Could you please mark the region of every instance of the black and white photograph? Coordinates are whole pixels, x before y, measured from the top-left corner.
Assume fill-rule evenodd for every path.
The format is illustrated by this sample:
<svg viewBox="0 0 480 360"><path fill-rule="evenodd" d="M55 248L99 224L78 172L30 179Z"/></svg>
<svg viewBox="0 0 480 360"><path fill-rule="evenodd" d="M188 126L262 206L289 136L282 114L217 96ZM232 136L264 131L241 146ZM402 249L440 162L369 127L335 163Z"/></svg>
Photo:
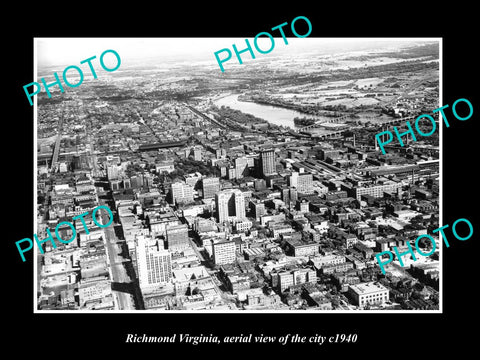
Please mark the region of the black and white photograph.
<svg viewBox="0 0 480 360"><path fill-rule="evenodd" d="M4 94L6 107L5 166L5 299L10 299L7 346L17 351L30 342L39 359L60 355L97 357L166 356L205 358L247 356L289 357L294 356L437 356L452 348L473 349L477 330L466 328L475 318L475 270L479 230L476 173L478 99L473 10L461 3L446 9L403 3L376 8L371 4L270 5L268 9L242 4L183 4L180 9L138 3L104 9L102 4L91 9L46 8L14 13L19 29L5 31L10 55Z"/></svg>
<svg viewBox="0 0 480 360"><path fill-rule="evenodd" d="M37 238L46 239L36 253L37 310L120 310L267 311L440 310L440 233L426 236L439 227L440 195L440 167L439 134L443 121L415 121L416 117L440 107L440 39L310 38L265 38L268 46L258 44L258 49L279 48L275 53L251 56L257 46L242 38L151 39L36 39L37 78L43 91L36 95L37 137ZM211 54L224 46L237 57L221 70ZM96 206L107 206L100 228L93 219ZM99 54L86 65L67 68L68 64L81 63L94 48ZM52 73L63 74L64 85L51 83ZM229 50L230 44L248 51ZM416 127L409 133L407 121ZM58 236L48 240L48 233Z"/></svg>

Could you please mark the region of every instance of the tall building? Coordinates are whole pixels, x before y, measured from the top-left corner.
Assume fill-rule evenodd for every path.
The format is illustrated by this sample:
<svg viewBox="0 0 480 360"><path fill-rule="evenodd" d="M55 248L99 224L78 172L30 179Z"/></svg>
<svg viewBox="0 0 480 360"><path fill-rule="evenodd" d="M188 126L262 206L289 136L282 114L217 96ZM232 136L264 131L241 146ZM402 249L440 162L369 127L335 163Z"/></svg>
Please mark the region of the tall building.
<svg viewBox="0 0 480 360"><path fill-rule="evenodd" d="M188 239L188 225L184 224L179 225L167 226L166 231L166 235L168 247L168 251L180 251L185 249L189 247L190 243Z"/></svg>
<svg viewBox="0 0 480 360"><path fill-rule="evenodd" d="M313 182L313 175L310 173L306 173L292 172L291 176L287 177L287 182L290 187L295 187L299 193L308 194L310 194L314 193Z"/></svg>
<svg viewBox="0 0 480 360"><path fill-rule="evenodd" d="M230 189L218 192L215 196L216 207L217 213L217 222L222 223L229 220L229 217L234 217L238 219L242 219L245 218L245 200L242 192L238 189Z"/></svg>
<svg viewBox="0 0 480 360"><path fill-rule="evenodd" d="M298 197L298 192L296 188L290 188L289 192L290 202L293 203L291 202L295 203L297 201Z"/></svg>
<svg viewBox="0 0 480 360"><path fill-rule="evenodd" d="M193 152L195 162L196 161L202 161L202 149L198 147L194 147Z"/></svg>
<svg viewBox="0 0 480 360"><path fill-rule="evenodd" d="M232 167L227 170L227 178L230 179L236 179L236 171L235 167Z"/></svg>
<svg viewBox="0 0 480 360"><path fill-rule="evenodd" d="M215 202L217 214L217 220L219 223L223 223L224 221L228 221L229 214L233 213L234 209L231 208L231 195L230 191L221 191L215 195Z"/></svg>
<svg viewBox="0 0 480 360"><path fill-rule="evenodd" d="M264 203L259 202L250 200L252 201L249 202L250 216L256 219L257 221L260 220L260 217L265 214L265 207Z"/></svg>
<svg viewBox="0 0 480 360"><path fill-rule="evenodd" d="M202 183L203 197L205 199L211 199L215 198L215 194L219 192L220 190L220 185L219 178L215 177L211 177L213 178L206 178L202 179Z"/></svg>
<svg viewBox="0 0 480 360"><path fill-rule="evenodd" d="M171 183L171 194L172 204L179 203L186 203L193 202L193 187L184 183L181 182Z"/></svg>
<svg viewBox="0 0 480 360"><path fill-rule="evenodd" d="M241 190L235 189L233 197L234 197L235 211L235 217L238 219L244 219L245 217L245 199L243 194Z"/></svg>
<svg viewBox="0 0 480 360"><path fill-rule="evenodd" d="M108 180L115 180L119 178L121 167L120 167L116 165L108 165L107 168L107 174Z"/></svg>
<svg viewBox="0 0 480 360"><path fill-rule="evenodd" d="M226 149L220 148L216 149L215 148L216 159L226 158L224 157L226 157Z"/></svg>
<svg viewBox="0 0 480 360"><path fill-rule="evenodd" d="M154 290L156 286L160 286L170 281L172 275L171 260L171 254L166 250L160 249L157 241L146 238L143 236L139 236L136 241L136 254L139 283L142 292Z"/></svg>
<svg viewBox="0 0 480 360"><path fill-rule="evenodd" d="M218 265L229 264L235 262L236 258L235 254L236 248L235 241L222 241L213 244L213 259L215 264Z"/></svg>
<svg viewBox="0 0 480 360"><path fill-rule="evenodd" d="M248 166L248 159L245 157L240 157L235 159L235 174L237 179L241 179L242 178L247 174Z"/></svg>
<svg viewBox="0 0 480 360"><path fill-rule="evenodd" d="M287 207L290 205L290 189L286 186L282 186L280 189L281 196L281 200L284 202Z"/></svg>
<svg viewBox="0 0 480 360"><path fill-rule="evenodd" d="M275 153L273 149L269 149L271 150L267 150L261 151L260 156L260 165L261 175L264 176L275 173Z"/></svg>

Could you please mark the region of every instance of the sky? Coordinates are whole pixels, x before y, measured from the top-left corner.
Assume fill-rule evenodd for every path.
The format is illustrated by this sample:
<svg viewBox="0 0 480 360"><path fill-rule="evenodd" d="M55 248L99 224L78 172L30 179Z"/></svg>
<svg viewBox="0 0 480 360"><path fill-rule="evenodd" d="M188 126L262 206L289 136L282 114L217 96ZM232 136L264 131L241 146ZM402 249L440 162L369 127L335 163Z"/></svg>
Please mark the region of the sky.
<svg viewBox="0 0 480 360"><path fill-rule="evenodd" d="M79 65L81 61L94 56L98 59L103 52L110 49L114 50L121 56L122 64L136 63L150 59L158 60L209 61L216 65L214 52L228 47L233 53L232 44L236 44L239 50L246 48L245 38L36 38L38 67L61 65L65 66L72 65ZM289 44L287 46L281 37L275 39L275 48L267 55L277 55L288 52L293 53L301 51L317 50L321 53L363 50L410 42L416 42L430 39L409 38L411 39L376 38L287 38ZM269 39L265 37L259 39L259 48L268 49L271 44ZM253 48L253 39L249 38L250 43ZM263 54L259 54L254 50L256 54L263 57ZM245 56L250 56L247 52Z"/></svg>

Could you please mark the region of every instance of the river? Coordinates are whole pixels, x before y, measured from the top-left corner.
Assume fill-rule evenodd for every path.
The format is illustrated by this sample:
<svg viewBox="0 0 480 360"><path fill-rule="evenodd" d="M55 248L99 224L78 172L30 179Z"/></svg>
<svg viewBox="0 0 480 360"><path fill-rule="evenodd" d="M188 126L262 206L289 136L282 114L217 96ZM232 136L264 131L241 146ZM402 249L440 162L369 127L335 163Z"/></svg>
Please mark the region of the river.
<svg viewBox="0 0 480 360"><path fill-rule="evenodd" d="M302 117L322 119L322 117L304 114L297 111L279 107L242 101L238 100L239 93L226 96L214 101L215 105L220 106L224 106L250 114L276 125L288 127L294 129L296 128L293 119L296 117Z"/></svg>

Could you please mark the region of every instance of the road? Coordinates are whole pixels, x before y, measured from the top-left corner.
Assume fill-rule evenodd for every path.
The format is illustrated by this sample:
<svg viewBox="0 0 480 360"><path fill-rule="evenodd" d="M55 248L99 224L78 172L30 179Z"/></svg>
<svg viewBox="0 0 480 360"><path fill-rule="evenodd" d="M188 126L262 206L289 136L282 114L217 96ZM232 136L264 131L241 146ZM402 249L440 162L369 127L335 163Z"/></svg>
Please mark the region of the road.
<svg viewBox="0 0 480 360"><path fill-rule="evenodd" d="M120 241L116 236L114 229L113 222L111 225L104 229L106 250L110 265L112 277L112 282L120 284L128 284L133 287L133 284L127 273L126 269L123 264L126 260L121 256L121 249L119 244L116 244ZM119 310L131 310L135 309L133 299L130 293L113 290L117 298ZM109 216L107 211L100 209L101 214L102 224L106 224L109 220ZM99 200L99 205L105 205L103 200Z"/></svg>
<svg viewBox="0 0 480 360"><path fill-rule="evenodd" d="M55 142L51 165L51 171L55 171L57 166L60 148L60 145L62 137L63 127L63 111L59 118L58 126L58 130L57 137Z"/></svg>

